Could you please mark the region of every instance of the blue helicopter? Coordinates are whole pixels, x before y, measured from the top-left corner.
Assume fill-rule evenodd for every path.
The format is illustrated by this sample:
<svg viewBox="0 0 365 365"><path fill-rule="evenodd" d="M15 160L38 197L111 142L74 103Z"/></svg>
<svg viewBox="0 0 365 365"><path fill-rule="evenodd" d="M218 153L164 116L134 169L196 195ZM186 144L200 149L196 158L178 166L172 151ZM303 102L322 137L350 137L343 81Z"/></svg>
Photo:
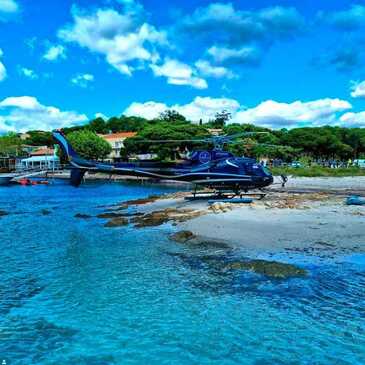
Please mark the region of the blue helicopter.
<svg viewBox="0 0 365 365"><path fill-rule="evenodd" d="M197 186L202 186L219 191L231 191L237 194L251 190L265 188L273 183L273 177L270 171L255 160L250 158L236 157L231 153L223 150L224 145L231 142L238 137L251 136L258 132L249 132L226 136L214 136L202 139L186 140L162 140L141 141L147 143L212 143L215 147L211 150L201 150L193 151L188 159L177 163L165 163L149 161L144 161L132 163L124 162L111 164L83 159L77 154L61 131L54 131L53 136L67 158L72 168L70 178L71 184L76 187L80 185L86 172L90 171L111 174L166 180L189 182Z"/></svg>

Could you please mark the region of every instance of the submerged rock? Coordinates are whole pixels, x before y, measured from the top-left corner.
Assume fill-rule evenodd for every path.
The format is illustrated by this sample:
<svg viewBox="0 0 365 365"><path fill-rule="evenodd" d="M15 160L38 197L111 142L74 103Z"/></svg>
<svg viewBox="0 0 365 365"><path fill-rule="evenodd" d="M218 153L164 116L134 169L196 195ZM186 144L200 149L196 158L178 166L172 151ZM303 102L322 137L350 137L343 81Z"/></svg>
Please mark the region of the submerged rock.
<svg viewBox="0 0 365 365"><path fill-rule="evenodd" d="M181 232L176 232L176 233L170 236L170 240L171 239L175 241L180 243L184 243L196 237L195 236L191 231L179 231Z"/></svg>
<svg viewBox="0 0 365 365"><path fill-rule="evenodd" d="M93 217L87 214L78 213L73 216L76 218L85 219L89 219Z"/></svg>
<svg viewBox="0 0 365 365"><path fill-rule="evenodd" d="M180 231L170 236L170 239L176 242L185 244L186 246L190 247L194 247L202 249L222 249L226 250L230 249L230 246L225 243L220 241L208 240L198 237L195 235L190 231Z"/></svg>
<svg viewBox="0 0 365 365"><path fill-rule="evenodd" d="M270 277L280 279L286 279L292 277L303 277L307 275L307 271L296 266L289 264L272 261L260 260L251 260L249 261L240 261L228 263L225 268L229 270L247 270L252 271L256 273Z"/></svg>
<svg viewBox="0 0 365 365"><path fill-rule="evenodd" d="M106 227L112 228L116 227L119 227L124 226L129 224L128 219L120 217L117 217L112 219L103 226Z"/></svg>
<svg viewBox="0 0 365 365"><path fill-rule="evenodd" d="M9 215L9 213L5 211L1 210L0 211L0 217L3 216Z"/></svg>
<svg viewBox="0 0 365 365"><path fill-rule="evenodd" d="M41 214L43 215L47 215L51 214L51 211L50 211L46 209L42 209Z"/></svg>
<svg viewBox="0 0 365 365"><path fill-rule="evenodd" d="M118 218L123 216L123 214L121 213L110 212L106 212L104 213L99 214L98 213L97 218L105 219L114 218Z"/></svg>
<svg viewBox="0 0 365 365"><path fill-rule="evenodd" d="M156 211L149 213L142 215L144 216L134 217L130 222L135 223L135 227L139 228L157 226L161 225L168 222L184 222L193 218L195 218L207 213L206 211L195 210L187 209L167 208L164 210Z"/></svg>
<svg viewBox="0 0 365 365"><path fill-rule="evenodd" d="M163 197L155 195L151 195L146 198L131 200L123 202L120 204L120 208L125 209L130 206L133 205L142 205L155 202Z"/></svg>

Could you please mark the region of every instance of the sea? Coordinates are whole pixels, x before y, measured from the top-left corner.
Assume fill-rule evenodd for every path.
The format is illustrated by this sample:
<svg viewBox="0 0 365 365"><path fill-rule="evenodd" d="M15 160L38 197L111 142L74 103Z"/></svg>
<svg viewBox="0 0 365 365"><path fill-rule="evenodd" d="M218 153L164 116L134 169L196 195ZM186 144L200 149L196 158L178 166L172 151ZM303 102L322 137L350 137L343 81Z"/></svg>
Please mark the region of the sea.
<svg viewBox="0 0 365 365"><path fill-rule="evenodd" d="M227 272L214 262L242 259L243 253L225 250L219 247L189 247L170 241L169 236L177 229L172 225L139 229L129 226L114 228L104 227L105 221L96 217L107 206L128 200L177 191L182 187L132 183L90 183L75 189L63 181L54 181L49 185L0 187L0 210L9 213L0 217L0 365L112 365L239 365L365 365L365 255L349 254L326 258L310 257L300 254L281 255L279 260L300 266L308 271L308 277L279 280L244 271ZM87 219L75 218L78 213L92 216Z"/></svg>

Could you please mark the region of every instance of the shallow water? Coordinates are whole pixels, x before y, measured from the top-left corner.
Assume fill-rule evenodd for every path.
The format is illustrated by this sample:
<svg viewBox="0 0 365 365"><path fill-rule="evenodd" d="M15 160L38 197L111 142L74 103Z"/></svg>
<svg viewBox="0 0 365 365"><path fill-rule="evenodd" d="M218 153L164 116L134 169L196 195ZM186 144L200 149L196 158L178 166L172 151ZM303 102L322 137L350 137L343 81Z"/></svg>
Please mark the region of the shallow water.
<svg viewBox="0 0 365 365"><path fill-rule="evenodd" d="M309 270L310 274L307 278L284 280L272 280L256 275L242 272L232 273L223 272L214 262L234 259L236 254L216 247L197 249L182 247L169 241L166 237L173 228L169 226L138 230L128 227L109 229L103 227L104 221L96 218L84 220L73 217L77 212L95 215L103 211L100 206L134 198L171 191L176 188L151 185L119 184L89 185L75 189L61 182L48 186L0 188L0 209L12 213L0 219L0 360L6 359L7 364L82 364L95 365L118 364L252 364L256 365L283 364L365 364L365 258L361 254L327 261L297 259L298 264Z"/></svg>

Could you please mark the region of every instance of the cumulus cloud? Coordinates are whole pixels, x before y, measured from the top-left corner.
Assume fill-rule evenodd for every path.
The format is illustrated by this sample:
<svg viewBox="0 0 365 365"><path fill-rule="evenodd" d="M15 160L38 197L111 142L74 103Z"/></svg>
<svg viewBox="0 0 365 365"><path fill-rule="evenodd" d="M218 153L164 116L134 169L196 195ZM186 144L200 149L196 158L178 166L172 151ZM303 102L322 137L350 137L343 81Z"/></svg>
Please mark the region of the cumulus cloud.
<svg viewBox="0 0 365 365"><path fill-rule="evenodd" d="M0 82L4 80L6 78L7 74L6 69L3 63L0 60ZM0 48L0 59L1 59L3 55L3 52Z"/></svg>
<svg viewBox="0 0 365 365"><path fill-rule="evenodd" d="M0 133L3 133L11 131L18 132L25 132L29 130L50 130L58 128L67 127L77 124L82 124L88 120L87 116L73 111L63 111L53 106L46 106L41 104L35 97L25 96L19 97L8 97L0 102Z"/></svg>
<svg viewBox="0 0 365 365"><path fill-rule="evenodd" d="M201 119L205 122L207 122L215 117L216 113L225 110L235 114L240 107L240 105L235 99L222 98L200 97L196 97L191 103L185 104L165 105L167 104L151 101L144 103L132 103L124 112L125 115L130 116L139 116L148 119L153 119L158 117L163 112L168 109L175 110L186 117L190 121L197 122Z"/></svg>
<svg viewBox="0 0 365 365"><path fill-rule="evenodd" d="M328 13L319 13L320 18L325 19L328 23L341 30L348 31L353 31L357 30L365 25L365 6L359 4L355 4L350 6L350 8L346 10Z"/></svg>
<svg viewBox="0 0 365 365"><path fill-rule="evenodd" d="M207 81L197 76L195 70L187 64L171 59L166 59L162 65L152 64L151 68L155 76L161 77L166 77L169 84L178 85L188 85L194 88L199 89L206 89L208 86Z"/></svg>
<svg viewBox="0 0 365 365"><path fill-rule="evenodd" d="M340 117L341 125L345 127L365 127L365 112L360 112L356 113L352 112L347 112L349 113L346 113Z"/></svg>
<svg viewBox="0 0 365 365"><path fill-rule="evenodd" d="M11 14L18 12L19 8L19 7L16 1L12 0L0 0L0 13Z"/></svg>
<svg viewBox="0 0 365 365"><path fill-rule="evenodd" d="M235 74L227 68L226 67L218 66L214 66L208 61L202 60L198 60L195 64L196 69L198 70L199 74L206 77L221 78L234 78Z"/></svg>
<svg viewBox="0 0 365 365"><path fill-rule="evenodd" d="M209 48L207 52L217 63L222 63L228 65L236 64L257 65L260 61L260 57L258 49L254 47L242 47L237 49L233 48L221 47L214 46Z"/></svg>
<svg viewBox="0 0 365 365"><path fill-rule="evenodd" d="M94 75L86 73L87 74L78 74L74 76L71 80L72 85L73 84L81 87L84 88L88 87L90 83L94 81Z"/></svg>
<svg viewBox="0 0 365 365"><path fill-rule="evenodd" d="M25 77L33 80L38 79L38 75L37 74L34 70L24 67L19 67L18 70L20 75L24 76Z"/></svg>
<svg viewBox="0 0 365 365"><path fill-rule="evenodd" d="M277 6L266 8L256 11L242 11L234 8L233 3L213 3L205 7L200 7L191 15L184 18L183 23L185 29L199 35L205 34L206 35L219 34L219 38L228 43L243 43L260 40L274 40L282 37L291 36L302 29L304 23L304 19L295 8Z"/></svg>
<svg viewBox="0 0 365 365"><path fill-rule="evenodd" d="M166 34L147 23L142 23L134 12L128 11L124 13L120 13L113 9L99 9L92 13L88 14L74 9L72 14L73 18L73 23L60 30L58 34L60 38L66 42L71 42L76 44L93 52L104 55L107 62L124 75L131 75L138 63L149 62L155 62L159 57L156 46L167 45Z"/></svg>
<svg viewBox="0 0 365 365"><path fill-rule="evenodd" d="M353 82L351 89L352 90L351 95L354 98L365 98L365 80L361 82Z"/></svg>
<svg viewBox="0 0 365 365"><path fill-rule="evenodd" d="M352 108L351 104L343 100L326 98L308 102L296 101L292 103L281 103L271 100L262 102L258 106L241 111L235 114L231 122L240 123L250 123L266 127L275 128L287 128L310 125L313 126L336 124L338 120L337 114Z"/></svg>
<svg viewBox="0 0 365 365"><path fill-rule="evenodd" d="M50 46L43 56L44 59L51 62L56 61L59 59L65 59L66 57L66 50L64 46L60 45L53 45L55 46Z"/></svg>

